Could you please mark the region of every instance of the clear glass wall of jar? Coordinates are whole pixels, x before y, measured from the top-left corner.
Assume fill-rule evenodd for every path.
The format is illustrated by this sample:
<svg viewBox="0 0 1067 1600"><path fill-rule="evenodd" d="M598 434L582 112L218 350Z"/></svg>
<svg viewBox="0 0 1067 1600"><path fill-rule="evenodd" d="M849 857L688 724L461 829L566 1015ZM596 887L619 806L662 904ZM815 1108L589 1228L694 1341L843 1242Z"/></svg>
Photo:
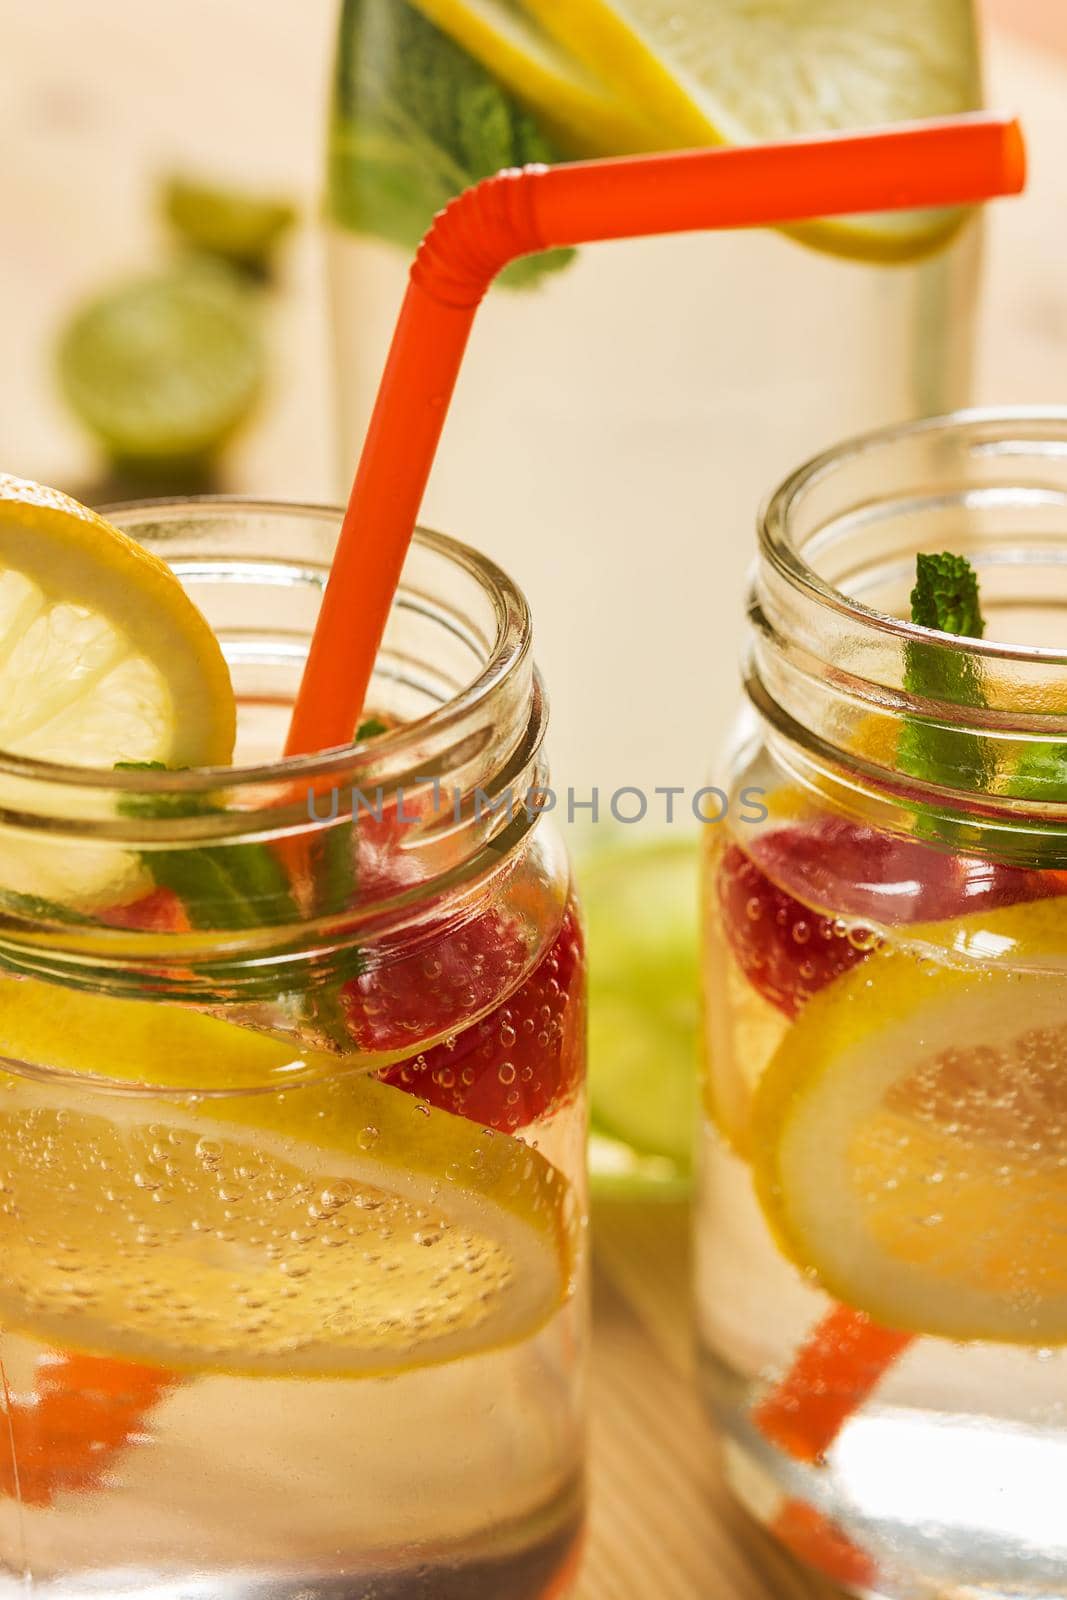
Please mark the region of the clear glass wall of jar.
<svg viewBox="0 0 1067 1600"><path fill-rule="evenodd" d="M113 519L171 564L216 630L229 662L239 705L238 766L207 772L89 772L0 757L0 1257L0 1364L5 1422L0 1449L0 1594L107 1591L133 1597L194 1584L217 1594L416 1597L544 1595L573 1562L582 1516L584 1301L584 955L565 853L527 791L545 783L545 706L524 598L493 564L441 535L417 534L380 657L362 741L315 758L277 760L341 514L323 508L178 500L118 509Z"/></svg>
<svg viewBox="0 0 1067 1600"><path fill-rule="evenodd" d="M731 819L709 830L704 883L708 1059L697 1253L702 1373L736 1492L802 1558L851 1590L906 1596L920 1593L1059 1595L1067 1556L1065 1525L1056 1497L1067 1449L1062 1403L1067 1325L1064 1159L1067 1122L1067 411L961 414L859 439L802 467L768 503L750 604L745 709L730 759ZM919 551L967 557L978 576L986 632L978 643L907 622Z"/></svg>

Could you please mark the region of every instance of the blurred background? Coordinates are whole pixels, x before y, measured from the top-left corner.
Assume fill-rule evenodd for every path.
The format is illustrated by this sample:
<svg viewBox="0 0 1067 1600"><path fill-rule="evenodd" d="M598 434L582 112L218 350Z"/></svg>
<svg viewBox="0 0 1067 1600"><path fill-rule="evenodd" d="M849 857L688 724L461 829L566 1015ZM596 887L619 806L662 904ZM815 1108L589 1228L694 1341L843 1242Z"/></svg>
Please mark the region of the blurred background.
<svg viewBox="0 0 1067 1600"><path fill-rule="evenodd" d="M491 550L530 592L555 705L555 773L579 786L703 782L734 703L743 580L758 496L806 451L903 409L936 409L961 391L960 381L876 406L847 402L848 373L829 360L821 381L842 400L804 430L779 425L813 408L798 380L774 392L753 383L751 368L790 358L781 329L769 329L765 353L754 350L754 310L736 306L742 278L757 282L768 307L782 300L772 266L689 252L702 284L680 293L677 317L640 334L663 267L650 248L611 260L580 292L598 310L564 346L555 282L524 297L526 318L512 317L502 289L483 314L465 383L490 387L500 421L472 460L458 420L447 434L428 519ZM329 96L339 27L335 6L262 6L257 0L49 1L0 0L0 314L4 354L0 404L0 457L5 467L100 502L130 491L58 392L56 339L76 310L115 282L174 260L175 234L165 221L162 187L173 176L221 183L296 207L298 225L280 241L265 298L267 379L253 415L219 459L212 487L299 498L338 499L348 475L403 277L373 253L332 254L335 317L331 320L323 217ZM1067 342L1067 163L1067 11L1059 0L983 0L986 103L1023 111L1033 160L1027 197L995 208L988 219L972 393L978 403L1063 400ZM782 434L747 468L740 467L736 435L778 427ZM479 373L501 341L490 317L523 329L502 370ZM936 338L941 315L926 289L906 336ZM674 387L678 405L638 416L632 397ZM792 250L788 274L817 273L812 252ZM859 350L853 365L893 364L891 350ZM531 450L520 433L536 407L544 425ZM798 351L818 378L818 299L810 351ZM632 563L673 576L630 583ZM525 412L507 402L509 388L523 387ZM345 405L334 404L339 366ZM604 366L600 389L587 373ZM659 705L669 680L671 711Z"/></svg>

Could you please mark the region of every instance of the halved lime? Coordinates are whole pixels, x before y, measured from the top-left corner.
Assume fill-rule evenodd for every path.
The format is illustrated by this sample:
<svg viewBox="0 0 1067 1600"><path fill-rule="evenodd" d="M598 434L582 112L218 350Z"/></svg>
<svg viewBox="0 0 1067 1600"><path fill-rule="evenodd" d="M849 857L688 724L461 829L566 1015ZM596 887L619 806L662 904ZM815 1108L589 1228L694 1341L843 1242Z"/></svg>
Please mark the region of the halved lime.
<svg viewBox="0 0 1067 1600"><path fill-rule="evenodd" d="M699 973L698 850L695 842L688 839L630 847L620 843L592 853L582 862L579 877L587 919L589 939L590 1081L594 1140L590 1153L594 1184L609 1192L676 1191L689 1177L696 1103L696 1070L699 1028Z"/></svg>
<svg viewBox="0 0 1067 1600"><path fill-rule="evenodd" d="M181 240L196 249L252 271L263 272L269 266L275 247L297 218L296 208L285 199L175 174L163 183L160 200L165 217Z"/></svg>
<svg viewBox="0 0 1067 1600"><path fill-rule="evenodd" d="M62 390L75 413L117 459L140 464L195 461L210 455L249 415L264 373L264 352L256 291L238 274L218 263L196 260L157 274L128 280L99 296L76 315L61 337L58 356Z"/></svg>

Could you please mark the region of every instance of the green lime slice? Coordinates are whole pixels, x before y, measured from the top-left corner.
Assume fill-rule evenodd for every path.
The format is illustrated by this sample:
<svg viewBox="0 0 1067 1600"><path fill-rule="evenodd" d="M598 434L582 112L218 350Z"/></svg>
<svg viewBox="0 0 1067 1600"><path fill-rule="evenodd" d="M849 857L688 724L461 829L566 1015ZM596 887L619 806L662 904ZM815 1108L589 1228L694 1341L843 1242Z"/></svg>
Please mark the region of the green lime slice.
<svg viewBox="0 0 1067 1600"><path fill-rule="evenodd" d="M615 1192L683 1186L690 1174L695 1120L699 1017L698 849L689 839L638 846L612 845L589 854L580 864L579 879L589 932L589 1021L591 1118L597 1136L590 1149L594 1185ZM632 1156L628 1165L613 1144Z"/></svg>
<svg viewBox="0 0 1067 1600"><path fill-rule="evenodd" d="M180 239L195 249L221 258L237 266L260 272L268 268L276 245L296 221L297 211L291 203L279 197L262 195L191 178L175 175L165 180L161 192L161 205L165 217Z"/></svg>
<svg viewBox="0 0 1067 1600"><path fill-rule="evenodd" d="M62 333L58 353L60 381L72 410L116 459L144 465L200 460L214 452L250 413L263 376L264 356L257 293L239 275L217 263L194 260L162 273L122 282L80 310Z"/></svg>

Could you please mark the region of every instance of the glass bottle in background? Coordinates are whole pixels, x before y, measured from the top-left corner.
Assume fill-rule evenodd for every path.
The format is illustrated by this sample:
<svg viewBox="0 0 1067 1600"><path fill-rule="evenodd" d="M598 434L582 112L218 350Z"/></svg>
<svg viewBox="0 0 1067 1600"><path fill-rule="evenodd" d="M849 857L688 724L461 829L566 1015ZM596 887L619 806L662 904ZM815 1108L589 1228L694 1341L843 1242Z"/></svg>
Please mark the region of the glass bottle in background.
<svg viewBox="0 0 1067 1600"><path fill-rule="evenodd" d="M735 599L750 558L749 528L760 495L791 463L846 432L957 405L968 396L980 238L977 219L928 215L808 228L806 242L768 231L628 242L529 259L512 267L481 309L423 512L430 525L463 526L475 543L518 574L539 616L539 653L566 696L555 719L557 782L607 797L618 785L699 784L703 771L690 734L695 721L714 737L723 728L740 634ZM958 110L979 102L976 39L969 0L897 5L871 22L827 23L816 3L763 6L744 16L714 0L659 7L645 0L494 3L490 0L343 0L330 123L328 193L341 483L346 487L366 425L414 247L435 211L460 189L501 166L706 142L777 136L835 121L847 126ZM574 625L576 615L611 617L610 629Z"/></svg>

